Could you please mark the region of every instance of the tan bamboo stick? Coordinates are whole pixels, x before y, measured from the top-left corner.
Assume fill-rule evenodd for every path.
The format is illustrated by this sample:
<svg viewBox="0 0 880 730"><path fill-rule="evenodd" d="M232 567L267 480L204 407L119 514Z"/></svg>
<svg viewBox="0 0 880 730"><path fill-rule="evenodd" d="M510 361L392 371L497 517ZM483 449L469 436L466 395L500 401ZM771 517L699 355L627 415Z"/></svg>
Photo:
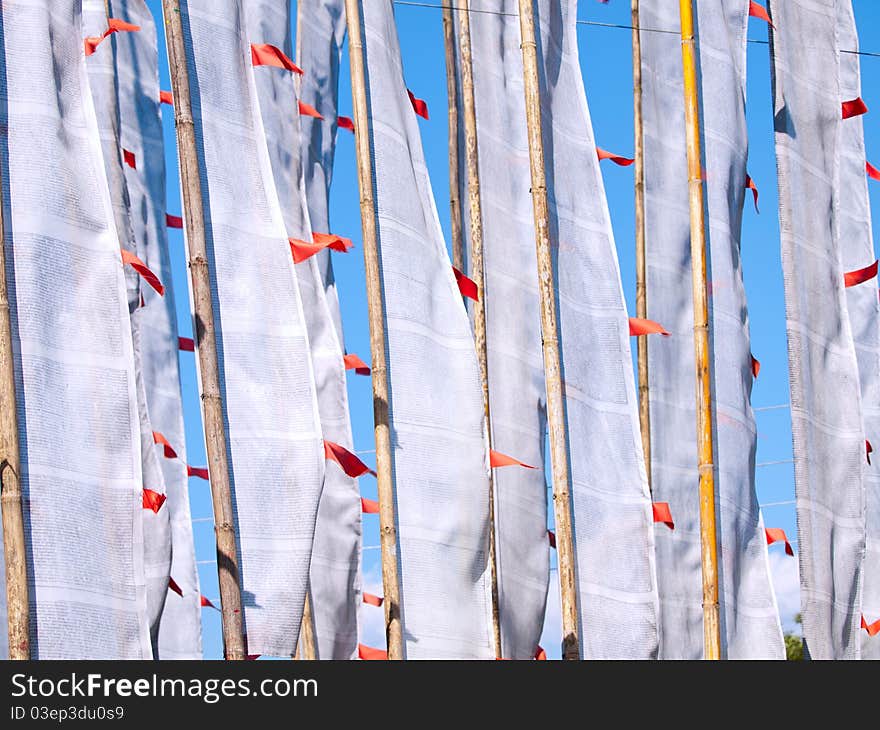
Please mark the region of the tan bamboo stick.
<svg viewBox="0 0 880 730"><path fill-rule="evenodd" d="M486 325L484 252L479 163L470 27L469 0L458 0L459 34L459 53L465 145L470 241L470 276L478 285L479 297L472 304L475 343L480 367L483 402L490 450L493 445L491 422ZM495 524L494 469L489 470L489 516L488 535L491 584L492 626L496 657L502 658L497 567L497 553Z"/></svg>
<svg viewBox="0 0 880 730"><path fill-rule="evenodd" d="M565 420L565 408L561 377L561 355L558 334L555 283L551 250L549 210L546 184L534 9L533 0L519 0L526 112L531 172L531 185L534 213L537 261L540 295L543 354L547 397L547 417L550 444L557 552L561 597L561 613L563 636L563 659L579 660L578 616L571 509L571 481L569 467L569 440Z"/></svg>
<svg viewBox="0 0 880 730"><path fill-rule="evenodd" d="M203 202L182 25L178 0L162 0L172 87L185 227L188 248L197 350L202 391L201 395L215 527L224 647L226 660L245 660L247 651L242 622L242 602L239 581L239 573L220 386L216 339L207 255Z"/></svg>
<svg viewBox="0 0 880 730"><path fill-rule="evenodd" d="M394 487L392 479L392 462L388 402L388 376L385 347L384 300L381 284L378 252L376 208L373 193L375 180L370 155L370 121L368 117L364 49L361 27L362 14L360 0L345 0L348 33L357 162L370 336L376 453L381 553L388 660L403 660L403 644L400 605Z"/></svg>
<svg viewBox="0 0 880 730"><path fill-rule="evenodd" d="M3 543L5 561L9 659L26 660L30 658L29 637L29 601L20 473L20 458L12 335L5 260L5 229L3 215L2 185L0 185L0 401L3 405L0 409L0 505L2 509Z"/></svg>
<svg viewBox="0 0 880 730"><path fill-rule="evenodd" d="M453 266L462 272L466 271L462 230L462 217L459 193L460 179L458 125L458 90L456 68L456 58L453 7L449 5L444 5L442 11L443 30L447 80L449 168L449 175L452 253Z"/></svg>
<svg viewBox="0 0 880 730"><path fill-rule="evenodd" d="M647 319L646 256L644 144L643 133L641 55L639 21L639 0L631 0L632 36L633 89L634 103L634 159L635 235L636 284L636 317ZM651 448L648 355L648 336L642 335L637 338L637 353L640 430L649 489L651 485Z"/></svg>
<svg viewBox="0 0 880 730"><path fill-rule="evenodd" d="M316 642L313 616L311 606L311 598L310 591L306 593L296 658L302 660L317 660Z"/></svg>
<svg viewBox="0 0 880 730"><path fill-rule="evenodd" d="M706 250L700 131L699 96L694 28L693 0L679 0L680 9L689 192L696 380L697 432L698 442L700 522L704 628L704 655L706 659L720 659L720 635L715 494L712 419L710 352Z"/></svg>

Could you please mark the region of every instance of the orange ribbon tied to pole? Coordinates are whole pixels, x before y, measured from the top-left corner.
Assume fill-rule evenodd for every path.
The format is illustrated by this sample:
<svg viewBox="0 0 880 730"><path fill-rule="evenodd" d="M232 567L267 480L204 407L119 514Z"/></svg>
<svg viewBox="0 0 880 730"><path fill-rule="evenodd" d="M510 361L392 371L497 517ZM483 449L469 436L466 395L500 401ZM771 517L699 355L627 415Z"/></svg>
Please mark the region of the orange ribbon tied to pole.
<svg viewBox="0 0 880 730"><path fill-rule="evenodd" d="M860 284L877 276L878 270L878 262L876 259L872 264L861 269L844 273L844 286L847 288Z"/></svg>
<svg viewBox="0 0 880 730"><path fill-rule="evenodd" d="M770 17L766 8L759 4L754 0L750 0L748 15L766 21L771 27L776 28L771 21Z"/></svg>
<svg viewBox="0 0 880 730"><path fill-rule="evenodd" d="M880 170L870 163L866 161L866 174L871 178L876 181L880 181Z"/></svg>
<svg viewBox="0 0 880 730"><path fill-rule="evenodd" d="M208 598L203 595L200 595L200 606L203 607L213 608L215 610L220 611Z"/></svg>
<svg viewBox="0 0 880 730"><path fill-rule="evenodd" d="M303 74L303 71L285 54L278 48L270 44L251 44L251 58L253 66L270 66L279 68L290 71L297 74Z"/></svg>
<svg viewBox="0 0 880 730"><path fill-rule="evenodd" d="M329 248L338 252L344 253L353 247L352 240L333 234L316 233L312 232L313 242L308 242L298 239L289 238L289 243L295 264L301 263L325 248Z"/></svg>
<svg viewBox="0 0 880 730"><path fill-rule="evenodd" d="M316 108L300 100L298 103L298 108L300 115L312 117L318 119L323 120L324 118L316 109Z"/></svg>
<svg viewBox="0 0 880 730"><path fill-rule="evenodd" d="M353 353L344 355L343 359L346 370L354 370L356 374L361 375L368 376L372 373L370 367L357 355Z"/></svg>
<svg viewBox="0 0 880 730"><path fill-rule="evenodd" d="M785 546L785 552L790 556L794 556L794 552L784 530L780 528L765 528L767 544L770 545L776 542L783 542Z"/></svg>
<svg viewBox="0 0 880 730"><path fill-rule="evenodd" d="M870 624L868 624L863 614L861 617L860 627L866 631L870 637L873 637L880 633L880 619L877 620Z"/></svg>
<svg viewBox="0 0 880 730"><path fill-rule="evenodd" d="M634 158L627 158L607 151L597 146L596 150L598 158L601 161L607 159L620 166L631 166L634 162Z"/></svg>
<svg viewBox="0 0 880 730"><path fill-rule="evenodd" d="M407 91L408 95L414 110L417 115L422 117L427 120L429 119L428 108L425 101L416 97L408 88Z"/></svg>
<svg viewBox="0 0 880 730"><path fill-rule="evenodd" d="M135 25L115 18L108 18L108 29L100 36L88 37L84 39L85 56L91 56L103 41L112 34L118 32L136 32L141 30L140 26Z"/></svg>
<svg viewBox="0 0 880 730"><path fill-rule="evenodd" d="M194 467L187 464L187 476L200 478L206 481L209 481L209 473L207 467Z"/></svg>
<svg viewBox="0 0 880 730"><path fill-rule="evenodd" d="M374 606L378 607L382 606L384 598L370 593L364 592L362 596L363 603Z"/></svg>
<svg viewBox="0 0 880 730"><path fill-rule="evenodd" d="M630 336L637 336L653 334L660 334L667 337L671 334L658 323L652 320L634 317L629 317L629 332Z"/></svg>
<svg viewBox="0 0 880 730"><path fill-rule="evenodd" d="M846 119L864 114L868 112L868 108L860 96L856 98L848 101L842 102L842 118Z"/></svg>
<svg viewBox="0 0 880 730"><path fill-rule="evenodd" d="M459 290L462 295L475 301L479 301L479 296L477 284L454 266L452 268Z"/></svg>
<svg viewBox="0 0 880 730"><path fill-rule="evenodd" d="M338 464L349 477L356 478L366 473L376 476L376 472L372 470L353 453L341 445L325 439L324 444L325 458Z"/></svg>
<svg viewBox="0 0 880 730"><path fill-rule="evenodd" d="M354 124L353 120L346 116L339 116L337 119L337 127L348 130L353 133L355 132Z"/></svg>
<svg viewBox="0 0 880 730"><path fill-rule="evenodd" d="M388 660L387 651L367 646L359 643L358 646L358 658L362 660Z"/></svg>
<svg viewBox="0 0 880 730"><path fill-rule="evenodd" d="M173 106L173 95L171 91L164 90L160 90L159 100L161 104Z"/></svg>
<svg viewBox="0 0 880 730"><path fill-rule="evenodd" d="M164 295L164 287L159 279L143 261L131 252L124 249L120 249L122 261L123 265L131 265L134 270L160 295Z"/></svg>
<svg viewBox="0 0 880 730"><path fill-rule="evenodd" d="M759 360L752 355L751 356L751 370L753 378L757 378L760 372L761 364Z"/></svg>
<svg viewBox="0 0 880 730"><path fill-rule="evenodd" d="M758 205L759 196L759 192L757 187L753 179L747 174L746 179L745 188L752 191L753 196L753 200L756 213L760 213Z"/></svg>
<svg viewBox="0 0 880 730"><path fill-rule="evenodd" d="M656 523L661 523L666 525L671 530L675 529L674 523L669 504L666 502L652 502L653 521Z"/></svg>
<svg viewBox="0 0 880 730"><path fill-rule="evenodd" d="M153 490L145 488L142 491L142 507L145 509L149 509L157 514L166 500L166 495L158 493Z"/></svg>
<svg viewBox="0 0 880 730"><path fill-rule="evenodd" d="M170 459L176 459L177 455L170 443L162 433L154 430L152 433L154 443L163 445L164 452L164 457Z"/></svg>
<svg viewBox="0 0 880 730"><path fill-rule="evenodd" d="M361 500L362 514L379 514L379 506L378 501L362 497Z"/></svg>
<svg viewBox="0 0 880 730"><path fill-rule="evenodd" d="M529 465L503 453L490 449L490 467L494 468L510 466L519 466L531 469L536 469L536 466Z"/></svg>

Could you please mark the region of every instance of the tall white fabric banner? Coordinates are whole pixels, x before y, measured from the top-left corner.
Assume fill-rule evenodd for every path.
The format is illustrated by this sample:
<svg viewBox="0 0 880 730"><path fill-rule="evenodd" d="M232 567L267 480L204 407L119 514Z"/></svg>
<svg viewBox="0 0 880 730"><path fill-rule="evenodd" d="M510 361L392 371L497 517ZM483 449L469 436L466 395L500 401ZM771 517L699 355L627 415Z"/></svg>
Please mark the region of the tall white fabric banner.
<svg viewBox="0 0 880 730"><path fill-rule="evenodd" d="M151 444L150 449L159 460L165 484L173 550L170 575L184 595L167 591L159 635L159 657L167 659L200 659L202 655L200 588L194 548L188 491L185 438L178 357L178 334L170 257L166 229L165 153L161 118L159 109L158 44L156 25L144 0L111 0L111 15L139 26L141 31L133 33L119 33L114 36L119 107L121 146L134 154L137 167L124 167L130 203L130 217L137 253L166 286L163 298L147 286L140 287L145 306L138 310L140 321L139 330L146 399L152 427L171 443L177 458L163 458L163 446Z"/></svg>
<svg viewBox="0 0 880 730"><path fill-rule="evenodd" d="M747 3L739 0L697 0L710 275L716 499L721 613L722 654L729 658L784 658L784 644L769 571L765 530L755 491L756 428L750 400L753 381L748 314L740 259L741 227L746 187L748 144L745 110ZM684 115L683 75L677 10L662 0L641 0L639 21L644 28L669 30L673 33L641 33L644 125L648 317L662 324L672 336L648 338L649 361L653 499L669 503L676 529L657 524L656 548L661 607L661 658L698 659L703 657L703 622L694 363L692 283Z"/></svg>
<svg viewBox="0 0 880 730"><path fill-rule="evenodd" d="M357 612L361 601L360 574L361 499L356 479L347 476L335 463L326 469L319 508L310 569L310 598L318 659L352 659L357 653ZM288 237L310 242L312 230L330 232L325 228L318 229L310 223L301 160L301 131L293 76L267 67L255 71L255 76L270 160ZM353 451L343 353L326 294L317 256L313 256L297 265L297 276L308 334L322 429L325 438ZM290 0L251 0L245 5L249 37L253 43L269 43L291 56Z"/></svg>
<svg viewBox="0 0 880 730"><path fill-rule="evenodd" d="M31 654L36 659L147 659L152 657L144 572L143 493L139 421L131 330L120 251L83 50L83 31L80 0L22 0L1 5L3 76L0 116L7 133L1 150L5 235L16 375L26 542L31 602Z"/></svg>
<svg viewBox="0 0 880 730"><path fill-rule="evenodd" d="M861 116L842 121L839 160L839 185L840 207L837 223L842 268L846 272L860 270L872 264L877 259L874 249L866 167L864 132ZM847 308L855 346L862 402L862 418L866 437L873 447L880 444L880 295L875 277L846 289ZM861 612L868 624L880 619L880 464L874 461L864 472L866 499L866 550L863 568L863 586ZM843 100L855 99L861 96L860 59L856 53L859 43L851 0L838 0L837 21L837 39L840 63L840 95ZM861 659L880 659L880 637L872 637L861 631Z"/></svg>
<svg viewBox="0 0 880 730"><path fill-rule="evenodd" d="M393 473L395 482L403 631L406 658L493 659L495 654L491 633L491 603L488 561L488 458L479 371L472 335L441 231L420 140L417 118L407 94L391 0L370 0L362 4L372 154L374 162L378 241L385 309Z"/></svg>
<svg viewBox="0 0 880 730"><path fill-rule="evenodd" d="M775 28L771 28L771 50L782 261L785 289L802 607L804 638L810 656L817 659L858 658L862 568L865 551L865 492L863 475L866 459L857 358L845 292L840 239L841 195L837 187L841 169L841 126L854 120L841 121L842 94L837 36L839 0L774 0L768 4Z"/></svg>
<svg viewBox="0 0 880 730"><path fill-rule="evenodd" d="M125 170L137 168L137 157L122 147L120 136L120 121L113 38L105 38L85 60L94 102L106 173L120 246L143 259L133 232L131 205ZM171 542L169 510L160 508L156 511L146 509L143 516L147 603L154 657L158 656L158 636L161 616L168 591L171 559ZM144 488L165 497L166 489L160 464L153 444L152 427L148 409L144 379L141 325L143 314L140 307L141 298L146 296L138 275L132 267L126 267L132 333ZM83 0L83 30L89 39L99 39L107 30L109 21L104 0Z"/></svg>
<svg viewBox="0 0 880 730"><path fill-rule="evenodd" d="M324 471L324 454L308 340L292 257L270 164L253 73L291 73L277 66L252 68L250 41L240 0L187 0L181 8L201 174L221 381L248 647L248 653L292 657L297 643L306 591L316 515Z"/></svg>

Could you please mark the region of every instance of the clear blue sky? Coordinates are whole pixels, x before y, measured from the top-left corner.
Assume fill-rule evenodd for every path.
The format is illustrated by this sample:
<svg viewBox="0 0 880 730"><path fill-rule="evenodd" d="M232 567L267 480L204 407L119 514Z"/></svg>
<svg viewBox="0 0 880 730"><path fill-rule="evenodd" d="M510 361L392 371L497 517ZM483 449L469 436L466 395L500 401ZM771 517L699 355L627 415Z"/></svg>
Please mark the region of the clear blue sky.
<svg viewBox="0 0 880 730"><path fill-rule="evenodd" d="M772 128L772 107L767 44L748 44L748 125L750 138L749 171L760 190L760 216L747 200L742 241L743 264L751 321L752 350L763 366L752 395L755 408L787 404L789 399ZM449 227L445 67L440 10L399 4L396 11L407 85L428 104L432 120L419 123L440 217L448 240ZM582 67L598 146L629 156L633 147L630 30L579 24L578 35ZM332 230L355 241L354 251L334 257L347 349L370 360L353 135L340 131L331 202ZM791 501L794 497L791 437L788 409L758 410L758 500L763 504ZM633 191L632 170L605 163L603 171L628 306L634 312ZM196 466L206 463L193 356L189 352L181 355L188 461ZM864 116L868 158L880 167L880 57L862 57L863 99L878 112ZM369 378L348 375L355 448L368 452L373 449L371 392ZM784 621L790 623L796 604L796 560L782 556L778 545L769 548ZM179 231L169 232L181 335L191 334L183 239ZM629 0L580 0L578 16L581 20L626 25L630 24ZM875 0L853 0L863 50L880 52L880 41L871 30L880 27L880 4ZM168 175L168 211L181 212L172 114L169 107L163 107ZM207 609L203 611L204 657L222 657L219 614ZM793 541L796 535L794 506L789 504L764 508L766 526L783 527ZM197 560L213 561L215 555L212 522L208 520L194 523ZM195 478L190 482L192 513L196 520L212 516L208 484ZM361 612L366 643L382 646L381 610L364 605ZM380 593L377 549L364 551L365 589ZM208 561L199 566L203 594L215 600L218 595L216 566ZM348 57L343 58L339 113L351 115ZM377 517L364 516L364 546L378 546ZM752 18L748 37L765 42L767 38L766 23ZM550 657L559 656L558 634L550 628L543 641ZM170 89L163 39L160 32L161 88ZM875 220L880 220L880 183L872 183L872 208ZM369 477L360 479L362 494L375 499L375 481ZM150 6L161 27L161 0L148 0ZM551 606L558 605L558 587L551 582ZM372 467L373 453L360 454ZM670 1L670 14L677 12L677 4Z"/></svg>

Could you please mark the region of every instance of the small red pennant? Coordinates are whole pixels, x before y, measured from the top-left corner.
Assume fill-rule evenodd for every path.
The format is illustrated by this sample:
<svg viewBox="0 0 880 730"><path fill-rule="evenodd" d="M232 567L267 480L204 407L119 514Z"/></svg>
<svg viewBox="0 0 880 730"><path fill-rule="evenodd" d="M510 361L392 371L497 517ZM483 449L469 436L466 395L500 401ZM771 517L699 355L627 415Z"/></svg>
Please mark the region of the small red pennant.
<svg viewBox="0 0 880 730"><path fill-rule="evenodd" d="M96 50L99 44L113 33L120 32L136 32L141 30L140 26L134 25L115 18L108 18L108 28L101 36L91 37L87 37L84 41L85 55L90 57Z"/></svg>
<svg viewBox="0 0 880 730"><path fill-rule="evenodd" d="M160 94L159 99L161 104L165 104L173 106L173 96L171 91L164 90L160 90Z"/></svg>
<svg viewBox="0 0 880 730"><path fill-rule="evenodd" d="M783 529L779 528L765 528L766 539L768 546L776 542L783 542L785 546L785 552L790 556L794 556L794 552Z"/></svg>
<svg viewBox="0 0 880 730"><path fill-rule="evenodd" d="M453 272L458 285L459 290L462 295L475 301L479 301L479 297L477 284L455 267L452 267Z"/></svg>
<svg viewBox="0 0 880 730"><path fill-rule="evenodd" d="M325 439L324 444L325 458L338 464L349 477L356 478L366 473L376 476L376 473L360 460L355 454L344 447L338 444Z"/></svg>
<svg viewBox="0 0 880 730"><path fill-rule="evenodd" d="M200 595L200 607L207 607L212 608L218 611L220 610L206 597L204 595Z"/></svg>
<svg viewBox="0 0 880 730"><path fill-rule="evenodd" d="M149 509L157 514L167 499L166 495L158 493L145 487L142 491L142 507L145 509Z"/></svg>
<svg viewBox="0 0 880 730"><path fill-rule="evenodd" d="M168 228L179 229L183 229L183 221L182 217L173 215L166 213L166 225Z"/></svg>
<svg viewBox="0 0 880 730"><path fill-rule="evenodd" d="M183 337L178 337L178 347L180 351L194 352L195 347L193 338Z"/></svg>
<svg viewBox="0 0 880 730"><path fill-rule="evenodd" d="M182 597L184 595L182 590L179 586L174 580L173 578L169 577L169 581L168 588Z"/></svg>
<svg viewBox="0 0 880 730"><path fill-rule="evenodd" d="M866 631L870 637L873 637L880 633L880 619L877 620L870 624L868 624L863 614L861 617L860 627Z"/></svg>
<svg viewBox="0 0 880 730"><path fill-rule="evenodd" d="M123 265L131 265L134 270L160 295L164 295L164 287L159 279L144 263L141 259L131 252L124 249L120 249L121 257Z"/></svg>
<svg viewBox="0 0 880 730"><path fill-rule="evenodd" d="M880 170L870 163L866 161L866 172L869 177L877 181L880 181Z"/></svg>
<svg viewBox="0 0 880 730"><path fill-rule="evenodd" d="M409 89L406 89L414 110L417 115L422 117L427 120L429 119L428 109L425 101L416 97Z"/></svg>
<svg viewBox="0 0 880 730"><path fill-rule="evenodd" d="M868 108L860 96L856 98L848 101L842 102L842 118L846 119L864 114L868 112Z"/></svg>
<svg viewBox="0 0 880 730"><path fill-rule="evenodd" d="M339 252L344 253L353 247L351 240L334 234L312 233L313 242L307 242L299 239L289 238L289 243L292 255L295 263L301 263L325 248L329 248Z"/></svg>
<svg viewBox="0 0 880 730"><path fill-rule="evenodd" d="M634 162L634 158L627 158L607 151L597 146L596 150L598 158L600 161L608 159L620 166L631 166Z"/></svg>
<svg viewBox="0 0 880 730"><path fill-rule="evenodd" d="M364 592L362 596L363 603L378 607L382 606L384 600L383 598L370 593Z"/></svg>
<svg viewBox="0 0 880 730"><path fill-rule="evenodd" d="M750 0L749 7L749 16L758 18L767 22L770 26L775 28L766 9L753 0Z"/></svg>
<svg viewBox="0 0 880 730"><path fill-rule="evenodd" d="M529 465L514 458L497 451L490 449L490 467L495 468L509 466L519 466L534 470L536 467Z"/></svg>
<svg viewBox="0 0 880 730"><path fill-rule="evenodd" d="M303 74L303 71L285 54L278 48L270 44L251 44L251 58L253 66L271 66L287 70L299 74Z"/></svg>
<svg viewBox="0 0 880 730"><path fill-rule="evenodd" d="M669 529L674 530L675 528L669 504L666 502L652 502L653 520L656 523L664 523Z"/></svg>
<svg viewBox="0 0 880 730"><path fill-rule="evenodd" d="M379 505L378 501L361 497L362 513L364 514L379 514Z"/></svg>
<svg viewBox="0 0 880 730"><path fill-rule="evenodd" d="M878 270L878 262L876 259L872 264L861 269L844 273L844 287L851 287L860 284L877 276Z"/></svg>
<svg viewBox="0 0 880 730"><path fill-rule="evenodd" d="M546 651L539 645L536 650L535 654L534 659L540 661L546 661L547 659Z"/></svg>
<svg viewBox="0 0 880 730"><path fill-rule="evenodd" d="M760 372L761 364L759 360L752 355L751 356L751 369L753 376L753 378L757 378Z"/></svg>
<svg viewBox="0 0 880 730"><path fill-rule="evenodd" d="M756 213L760 213L758 205L759 195L758 189L752 178L747 174L746 177L746 183L745 185L746 189L751 190L753 195L753 200Z"/></svg>
<svg viewBox="0 0 880 730"><path fill-rule="evenodd" d="M187 476L200 478L204 480L209 481L209 473L207 467L194 467L187 464Z"/></svg>
<svg viewBox="0 0 880 730"><path fill-rule="evenodd" d="M866 457L868 465L871 465L871 460L870 456L873 452L873 448L869 440L865 439L866 449Z"/></svg>
<svg viewBox="0 0 880 730"><path fill-rule="evenodd" d="M318 119L323 120L324 118L314 107L302 101L298 101L298 107L300 115L312 117Z"/></svg>
<svg viewBox="0 0 880 730"><path fill-rule="evenodd" d="M351 353L344 355L345 370L354 370L356 374L368 376L371 374L371 370L358 355Z"/></svg>
<svg viewBox="0 0 880 730"><path fill-rule="evenodd" d="M162 433L154 430L152 433L154 444L161 444L164 448L164 457L170 459L176 459L177 455L170 443Z"/></svg>
<svg viewBox="0 0 880 730"><path fill-rule="evenodd" d="M127 165L133 169L137 169L136 166L136 158L134 153L126 149L123 149L123 159L126 165Z"/></svg>
<svg viewBox="0 0 880 730"><path fill-rule="evenodd" d="M556 549L557 546L556 541L556 535L554 531L548 530L547 533L548 537L548 541L551 548Z"/></svg>
<svg viewBox="0 0 880 730"><path fill-rule="evenodd" d="M354 133L355 129L353 120L351 118L344 116L339 116L337 119L337 127L348 130Z"/></svg>
<svg viewBox="0 0 880 730"><path fill-rule="evenodd" d="M633 317L629 317L629 332L630 336L638 336L652 334L660 334L666 336L671 335L660 324L654 321L647 319Z"/></svg>
<svg viewBox="0 0 880 730"><path fill-rule="evenodd" d="M358 646L358 658L362 660L387 660L387 651L367 646L359 643Z"/></svg>

